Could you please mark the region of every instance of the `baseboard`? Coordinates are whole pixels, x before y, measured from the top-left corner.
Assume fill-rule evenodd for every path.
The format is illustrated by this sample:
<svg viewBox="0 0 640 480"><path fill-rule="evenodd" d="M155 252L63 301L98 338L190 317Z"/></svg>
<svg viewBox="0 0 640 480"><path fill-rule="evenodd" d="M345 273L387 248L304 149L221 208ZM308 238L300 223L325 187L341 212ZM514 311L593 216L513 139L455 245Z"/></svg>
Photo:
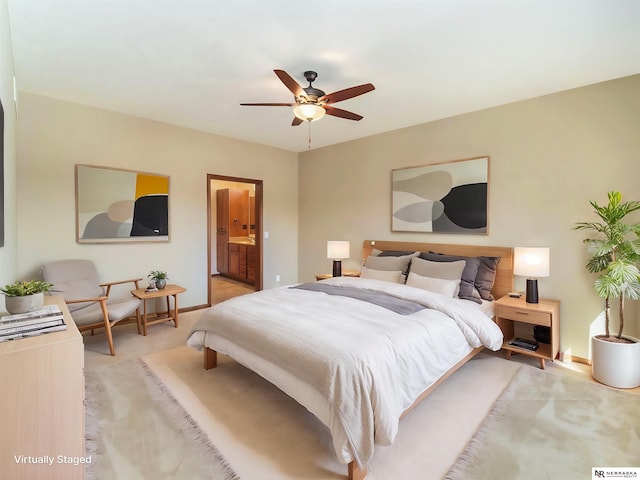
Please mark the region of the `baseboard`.
<svg viewBox="0 0 640 480"><path fill-rule="evenodd" d="M181 308L178 309L179 313L188 312L204 309L209 307L209 305L205 304L200 304L202 305L198 305Z"/></svg>
<svg viewBox="0 0 640 480"><path fill-rule="evenodd" d="M559 352L558 355L558 359L563 362L566 363L578 363L586 365L591 365L591 361L587 359L573 355L563 352Z"/></svg>

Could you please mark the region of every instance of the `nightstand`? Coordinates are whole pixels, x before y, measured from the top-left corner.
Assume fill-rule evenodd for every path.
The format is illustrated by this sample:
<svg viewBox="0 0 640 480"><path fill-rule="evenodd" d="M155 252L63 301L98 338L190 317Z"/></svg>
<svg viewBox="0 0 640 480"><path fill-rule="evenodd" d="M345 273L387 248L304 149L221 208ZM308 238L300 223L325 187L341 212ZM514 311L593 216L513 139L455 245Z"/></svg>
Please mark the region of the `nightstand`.
<svg viewBox="0 0 640 480"><path fill-rule="evenodd" d="M507 359L510 359L512 351L540 359L540 368L545 369L545 360L555 360L559 350L559 310L560 302L556 300L540 299L538 304L526 303L524 297L516 298L505 296L496 301L496 312L495 321L502 331L504 336L503 349L507 351ZM508 344L516 337L528 339L534 339L533 331L535 326L549 327L549 343L538 342L539 348L534 351Z"/></svg>
<svg viewBox="0 0 640 480"><path fill-rule="evenodd" d="M360 272L358 271L344 270L342 272L342 276L351 277L358 277L360 276ZM315 275L316 281L318 281L326 279L331 278L334 276L331 274L317 274Z"/></svg>

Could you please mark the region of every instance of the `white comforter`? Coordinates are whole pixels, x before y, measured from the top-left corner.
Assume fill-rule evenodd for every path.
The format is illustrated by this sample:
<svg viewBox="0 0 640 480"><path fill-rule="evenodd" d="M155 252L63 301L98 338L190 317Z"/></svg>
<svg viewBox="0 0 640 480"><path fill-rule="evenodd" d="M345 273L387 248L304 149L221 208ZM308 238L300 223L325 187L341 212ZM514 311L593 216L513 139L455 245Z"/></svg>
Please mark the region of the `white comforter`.
<svg viewBox="0 0 640 480"><path fill-rule="evenodd" d="M187 340L188 345L200 350L205 346L229 355L266 378L314 413L331 431L337 456L345 463L355 460L362 468L369 462L376 444L388 445L395 439L401 413L411 405L420 394L474 348L482 345L496 351L502 345L502 334L494 322L485 315L476 303L447 297L404 285L368 279L339 277L325 280L329 284L370 289L420 303L430 308L408 315L401 315L379 306L351 298L304 290L279 287L232 299L208 309L195 325Z"/></svg>

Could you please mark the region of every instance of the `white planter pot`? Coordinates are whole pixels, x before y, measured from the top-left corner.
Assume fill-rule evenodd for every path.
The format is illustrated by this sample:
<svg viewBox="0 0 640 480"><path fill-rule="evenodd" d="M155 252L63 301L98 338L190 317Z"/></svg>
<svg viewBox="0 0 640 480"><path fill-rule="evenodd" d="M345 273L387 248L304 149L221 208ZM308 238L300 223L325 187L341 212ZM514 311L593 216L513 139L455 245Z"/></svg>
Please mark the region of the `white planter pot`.
<svg viewBox="0 0 640 480"><path fill-rule="evenodd" d="M42 292L37 294L22 296L5 296L5 306L7 311L11 314L25 313L36 310L41 309L44 303L44 295Z"/></svg>
<svg viewBox="0 0 640 480"><path fill-rule="evenodd" d="M592 375L595 380L606 385L618 388L635 388L640 386L640 340L631 336L625 335L625 337L637 342L630 344L610 342L596 338L595 336L591 338L592 354Z"/></svg>

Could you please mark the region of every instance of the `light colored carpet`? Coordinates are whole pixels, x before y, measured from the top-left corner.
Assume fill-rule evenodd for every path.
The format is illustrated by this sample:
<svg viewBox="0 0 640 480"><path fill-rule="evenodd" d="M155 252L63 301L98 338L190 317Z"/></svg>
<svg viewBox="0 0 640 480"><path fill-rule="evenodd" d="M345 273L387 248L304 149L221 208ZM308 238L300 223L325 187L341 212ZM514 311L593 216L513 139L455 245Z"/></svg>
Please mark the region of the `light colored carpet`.
<svg viewBox="0 0 640 480"><path fill-rule="evenodd" d="M464 454L446 478L451 480L520 479L591 479L592 467L640 467L640 395L606 387L578 377L523 367L503 394Z"/></svg>
<svg viewBox="0 0 640 480"><path fill-rule="evenodd" d="M242 480L345 479L346 466L337 461L327 429L298 403L258 376L225 356L219 355L219 367L206 372L202 366L202 354L186 346L145 356L144 360L210 438ZM450 378L401 421L400 432L392 446L377 447L373 461L369 466L368 480L410 479L437 479L443 477L462 452L499 395L521 365L481 353Z"/></svg>
<svg viewBox="0 0 640 480"><path fill-rule="evenodd" d="M190 328L201 315L200 311L180 314L180 326L177 330L169 323L151 326L147 337L139 336L134 325L119 326L113 331L118 356L110 357L104 334L85 335L85 372L92 372L106 365L118 366L125 376L130 360L144 356L203 431L207 434L243 480L264 479L342 479L346 468L335 461L326 429L296 403L236 363L220 355L221 368L210 371L202 370L202 354L184 346ZM504 352L480 355L451 378L402 421L397 441L391 447L377 448L369 479L441 479L460 455L496 399L520 364L523 371L538 372L536 361L521 355L513 356L511 363L504 360ZM560 376L579 378L598 388L603 388L592 380L587 366L558 362L547 362L547 372ZM595 414L610 417L616 413L616 407L607 407L596 402L588 418ZM546 449L532 460L524 448L523 458L531 465L546 459ZM107 460L117 466L126 460L115 456ZM505 478L530 479L527 469L522 474ZM144 413L148 405L138 405L139 412ZM263 411L271 412L264 418L260 418ZM530 420L525 406L525 422ZM131 435L140 434L133 428ZM640 388L633 391L640 395Z"/></svg>
<svg viewBox="0 0 640 480"><path fill-rule="evenodd" d="M86 451L94 461L86 467L86 478L99 480L120 479L134 480L157 479L185 479L234 480L238 478L184 409L178 404L169 392L140 359L122 361L113 365L102 366L87 372L85 376L85 407Z"/></svg>

